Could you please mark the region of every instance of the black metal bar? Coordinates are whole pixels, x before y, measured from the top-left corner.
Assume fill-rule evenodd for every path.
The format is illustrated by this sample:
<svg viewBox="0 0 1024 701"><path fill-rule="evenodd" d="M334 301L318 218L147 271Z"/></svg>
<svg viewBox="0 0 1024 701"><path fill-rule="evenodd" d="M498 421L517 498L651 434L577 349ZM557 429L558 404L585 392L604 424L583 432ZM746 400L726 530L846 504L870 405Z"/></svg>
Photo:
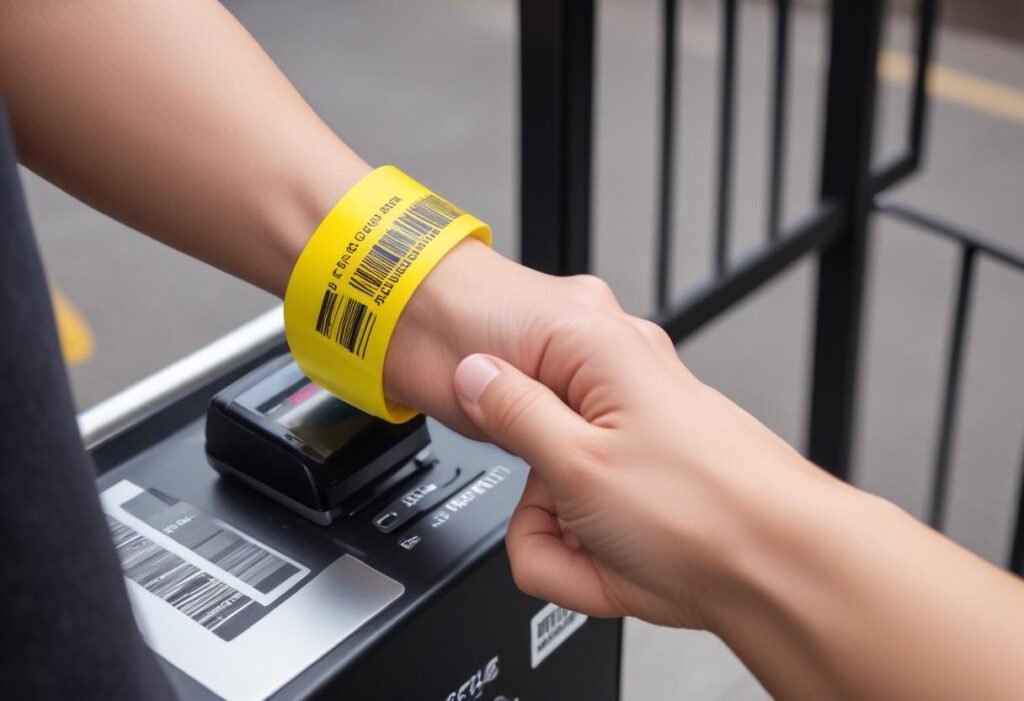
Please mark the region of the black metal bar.
<svg viewBox="0 0 1024 701"><path fill-rule="evenodd" d="M728 267L731 204L735 98L735 81L737 49L738 0L723 0L722 37L722 52L719 91L719 115L715 242L714 253L714 270L717 275L722 276Z"/></svg>
<svg viewBox="0 0 1024 701"><path fill-rule="evenodd" d="M875 169L871 183L872 194L877 194L888 189L910 175L919 170L923 163L928 103L927 90L927 74L934 49L935 26L938 20L938 0L917 0L916 17L915 57L916 63L910 116L908 122L908 144L905 152L891 158L879 168Z"/></svg>
<svg viewBox="0 0 1024 701"><path fill-rule="evenodd" d="M1020 481L1020 485L1018 495L1018 504L1015 523L1015 527L1010 556L1009 565L1010 570L1019 574L1024 575L1024 450L1022 450Z"/></svg>
<svg viewBox="0 0 1024 701"><path fill-rule="evenodd" d="M960 386L972 294L977 249L972 246L965 246L962 251L956 306L951 334L941 417L937 442L929 521L932 526L940 530L944 524L946 497L949 479L949 467L956 425Z"/></svg>
<svg viewBox="0 0 1024 701"><path fill-rule="evenodd" d="M769 240L777 240L783 208L786 142L786 126L788 99L787 90L789 63L789 32L790 0L777 0L775 8L775 39L773 59L773 95L770 132L770 159L767 226Z"/></svg>
<svg viewBox="0 0 1024 701"><path fill-rule="evenodd" d="M779 242L772 244L740 261L724 277L712 278L693 289L672 309L661 310L653 319L663 327L675 342L679 342L728 309L807 254L828 244L839 230L843 220L839 209L833 202L817 203L814 209L783 232Z"/></svg>
<svg viewBox="0 0 1024 701"><path fill-rule="evenodd" d="M524 264L554 274L585 273L589 268L594 25L594 0L520 0L521 122L520 204L521 258Z"/></svg>
<svg viewBox="0 0 1024 701"><path fill-rule="evenodd" d="M859 350L870 202L870 159L873 133L877 79L876 70L883 0L833 0L831 7L831 38L821 182L822 198L838 198L845 214L842 228L836 239L821 252L817 283L815 345L809 428L809 458L843 479L849 477Z"/></svg>
<svg viewBox="0 0 1024 701"><path fill-rule="evenodd" d="M660 130L661 145L660 149L656 263L657 267L656 290L656 304L659 309L667 305L671 294L672 236L672 206L674 191L675 134L676 94L677 0L663 0L662 104Z"/></svg>
<svg viewBox="0 0 1024 701"><path fill-rule="evenodd" d="M914 90L909 127L909 150L915 164L915 169L921 165L923 159L927 109L927 75L933 51L934 39L934 30L938 17L938 0L918 0L916 9L917 27L915 50L917 65L916 63Z"/></svg>
<svg viewBox="0 0 1024 701"><path fill-rule="evenodd" d="M984 239L979 236L932 216L893 201L886 197L876 197L873 204L879 211L938 235L953 239L965 245L973 248L999 262L1024 270L1024 255L1016 253Z"/></svg>
<svg viewBox="0 0 1024 701"><path fill-rule="evenodd" d="M885 191L916 171L918 167L912 155L904 155L894 156L883 162L881 166L873 170L870 187L870 191L872 195Z"/></svg>

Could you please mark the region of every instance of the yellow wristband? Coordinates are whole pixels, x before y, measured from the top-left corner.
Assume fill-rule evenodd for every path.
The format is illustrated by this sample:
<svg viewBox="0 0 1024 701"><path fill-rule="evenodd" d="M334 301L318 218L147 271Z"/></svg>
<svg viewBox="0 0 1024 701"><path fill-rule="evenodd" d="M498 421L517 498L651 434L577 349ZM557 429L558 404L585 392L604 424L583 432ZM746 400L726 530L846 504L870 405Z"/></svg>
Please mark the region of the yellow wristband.
<svg viewBox="0 0 1024 701"><path fill-rule="evenodd" d="M467 235L491 245L491 231L487 225L444 200L391 165L373 170L348 191L327 215L304 248L291 275L284 300L285 332L292 354L307 377L355 407L396 424L416 416L414 411L386 400L383 390L384 362L393 331L408 300L439 260Z"/></svg>

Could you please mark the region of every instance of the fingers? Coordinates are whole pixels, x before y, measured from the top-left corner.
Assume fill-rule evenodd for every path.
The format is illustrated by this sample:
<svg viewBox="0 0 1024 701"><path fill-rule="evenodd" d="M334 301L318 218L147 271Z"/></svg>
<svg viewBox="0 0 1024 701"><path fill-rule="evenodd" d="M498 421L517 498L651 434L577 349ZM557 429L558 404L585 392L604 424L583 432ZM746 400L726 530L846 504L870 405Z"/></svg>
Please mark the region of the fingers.
<svg viewBox="0 0 1024 701"><path fill-rule="evenodd" d="M586 421L567 406L548 388L501 360L477 353L464 359L456 369L454 381L457 396L468 417L493 441L506 450L520 456L549 480L557 480L560 469L576 458L574 447L582 444L591 426Z"/></svg>
<svg viewBox="0 0 1024 701"><path fill-rule="evenodd" d="M506 542L514 579L518 587L526 593L572 610L595 616L618 616L624 614L606 596L602 580L587 550L564 543L562 529L554 512L554 505L543 480L536 472L531 472L521 500L510 521Z"/></svg>
<svg viewBox="0 0 1024 701"><path fill-rule="evenodd" d="M498 445L520 456L533 467L521 500L511 519L506 540L514 579L524 592L573 610L597 616L622 615L608 600L595 563L576 537L561 524L546 481L565 480L571 476L563 469L577 460L575 446L584 445L590 425L547 388L501 360L483 355L472 355L462 361L456 371L454 381L457 396L464 410L473 422Z"/></svg>

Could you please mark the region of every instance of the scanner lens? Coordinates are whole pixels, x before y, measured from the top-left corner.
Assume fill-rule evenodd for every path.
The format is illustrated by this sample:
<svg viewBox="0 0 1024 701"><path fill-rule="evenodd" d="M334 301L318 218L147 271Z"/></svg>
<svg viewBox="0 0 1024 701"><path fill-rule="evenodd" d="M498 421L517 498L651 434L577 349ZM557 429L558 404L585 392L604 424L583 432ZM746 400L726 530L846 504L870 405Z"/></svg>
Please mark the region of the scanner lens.
<svg viewBox="0 0 1024 701"><path fill-rule="evenodd" d="M238 403L273 420L286 429L296 438L320 455L325 458L374 428L379 421L341 401L306 378L296 364L289 363L237 397Z"/></svg>

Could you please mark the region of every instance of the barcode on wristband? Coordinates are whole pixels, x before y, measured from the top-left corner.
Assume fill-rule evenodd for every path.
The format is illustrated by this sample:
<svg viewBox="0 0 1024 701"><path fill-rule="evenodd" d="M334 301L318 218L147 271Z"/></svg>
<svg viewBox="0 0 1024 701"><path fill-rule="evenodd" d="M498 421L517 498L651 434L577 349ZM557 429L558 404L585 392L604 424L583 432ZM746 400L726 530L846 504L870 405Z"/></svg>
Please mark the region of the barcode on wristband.
<svg viewBox="0 0 1024 701"><path fill-rule="evenodd" d="M108 515L107 521L125 576L186 615L207 629L220 635L218 628L253 603L251 599L228 585L169 551Z"/></svg>
<svg viewBox="0 0 1024 701"><path fill-rule="evenodd" d="M325 292L317 318L316 329L323 336L333 340L350 352L361 358L365 358L368 343L376 321L376 314L370 310L366 304L328 289Z"/></svg>
<svg viewBox="0 0 1024 701"><path fill-rule="evenodd" d="M374 299L387 279L394 273L400 262L410 254L417 245L427 237L432 238L442 229L464 214L464 212L443 199L433 195L427 195L415 202L388 227L383 235L374 245L353 273L349 281L350 286Z"/></svg>

